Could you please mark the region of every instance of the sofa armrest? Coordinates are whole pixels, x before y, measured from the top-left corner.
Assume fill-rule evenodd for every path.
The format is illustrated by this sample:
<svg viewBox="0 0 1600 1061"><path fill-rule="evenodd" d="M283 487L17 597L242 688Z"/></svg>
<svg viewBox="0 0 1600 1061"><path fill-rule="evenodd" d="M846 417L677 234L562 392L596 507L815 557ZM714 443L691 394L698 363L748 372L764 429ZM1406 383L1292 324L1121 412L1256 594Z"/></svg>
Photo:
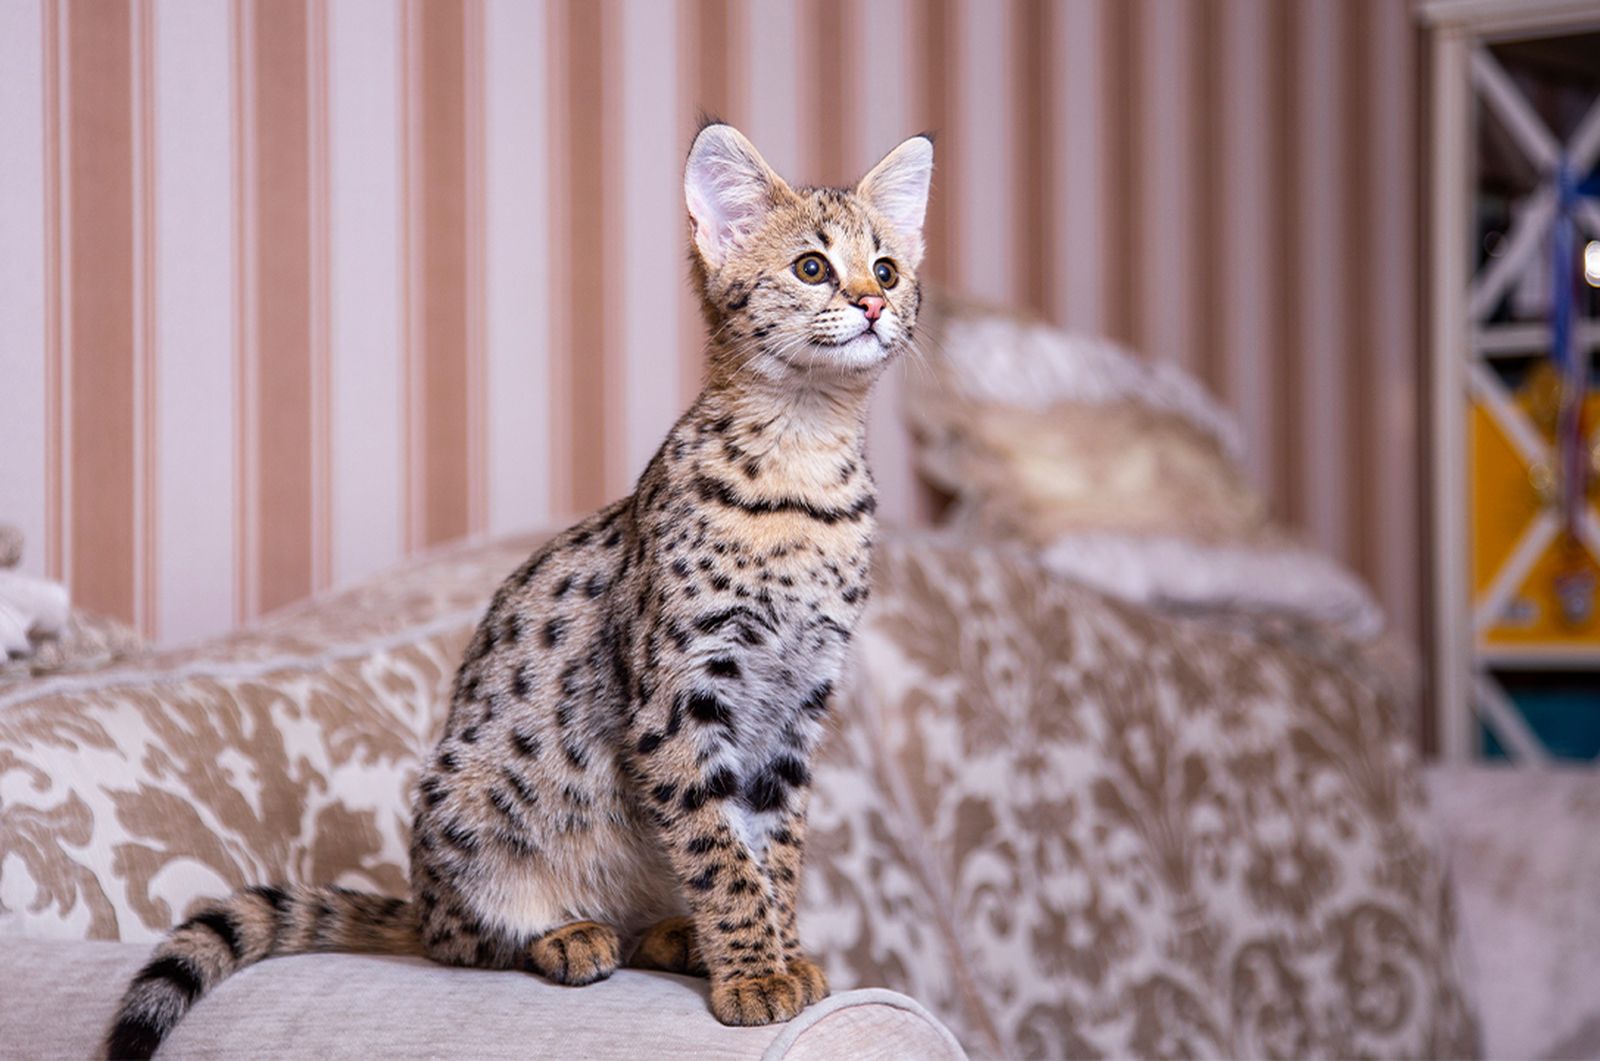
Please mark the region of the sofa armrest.
<svg viewBox="0 0 1600 1061"><path fill-rule="evenodd" d="M811 1007L785 1025L735 1029L718 1024L707 1007L705 980L626 970L601 983L578 989L560 987L526 974L441 967L417 958L324 954L274 959L227 980L188 1013L161 1050L162 1058L262 1056L327 1059L352 1057L595 1058L684 1057L819 1061L836 1058L953 1061L966 1057L948 1030L909 997L882 990L844 992ZM0 940L0 1040L22 1057L93 1057L124 986L149 954L145 946L71 941Z"/></svg>

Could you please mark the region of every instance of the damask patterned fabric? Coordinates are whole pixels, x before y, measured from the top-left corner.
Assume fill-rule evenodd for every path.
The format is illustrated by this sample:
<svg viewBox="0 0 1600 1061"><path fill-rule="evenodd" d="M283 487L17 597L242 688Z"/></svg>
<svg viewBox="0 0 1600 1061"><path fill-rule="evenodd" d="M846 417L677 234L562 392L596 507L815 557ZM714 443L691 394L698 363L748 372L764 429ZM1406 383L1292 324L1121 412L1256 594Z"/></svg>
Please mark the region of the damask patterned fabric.
<svg viewBox="0 0 1600 1061"><path fill-rule="evenodd" d="M1023 552L893 536L879 550L873 608L858 638L855 685L839 699L834 737L818 769L803 927L839 987L882 985L912 994L950 1025L974 1056L1203 1055L1465 1056L1476 1052L1476 1027L1456 970L1454 918L1440 861L1422 835L1424 796L1390 683L1375 679L1353 646L1318 652L1273 630L1159 617L1050 576ZM302 607L214 644L0 692L0 934L152 941L196 900L240 885L284 878L402 892L412 768L440 722L455 661L492 587L533 545L529 538L439 554L392 576Z"/></svg>

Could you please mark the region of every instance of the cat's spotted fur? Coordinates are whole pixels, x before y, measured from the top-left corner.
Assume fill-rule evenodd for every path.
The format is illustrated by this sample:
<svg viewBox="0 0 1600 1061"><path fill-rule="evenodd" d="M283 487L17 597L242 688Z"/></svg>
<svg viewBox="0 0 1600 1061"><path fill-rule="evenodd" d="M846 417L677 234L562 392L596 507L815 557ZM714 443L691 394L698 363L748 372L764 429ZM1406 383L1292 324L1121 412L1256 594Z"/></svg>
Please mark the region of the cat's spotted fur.
<svg viewBox="0 0 1600 1061"><path fill-rule="evenodd" d="M272 955L321 950L418 952L446 964L533 971L568 985L604 979L628 954L636 965L710 975L712 1012L727 1024L782 1022L828 992L823 972L801 951L795 918L811 758L867 592L875 499L864 457L864 414L871 381L910 337L920 300L916 274L932 153L925 137L904 142L853 190L789 188L734 129L711 124L696 138L685 177L695 264L712 333L707 386L650 463L632 496L608 506L543 546L498 589L458 671L444 736L422 769L415 806L410 902L314 887L252 888L206 908L171 934L129 989L107 1045L113 1056L148 1055L198 996L237 968ZM809 281L796 263L820 253Z"/></svg>

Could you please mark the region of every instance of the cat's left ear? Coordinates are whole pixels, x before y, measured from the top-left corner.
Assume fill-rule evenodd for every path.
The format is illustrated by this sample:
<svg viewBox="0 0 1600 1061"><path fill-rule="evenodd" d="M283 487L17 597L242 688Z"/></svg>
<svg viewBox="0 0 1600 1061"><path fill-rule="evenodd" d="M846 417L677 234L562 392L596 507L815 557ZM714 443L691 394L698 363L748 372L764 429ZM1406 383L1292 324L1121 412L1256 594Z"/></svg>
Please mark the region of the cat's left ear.
<svg viewBox="0 0 1600 1061"><path fill-rule="evenodd" d="M894 225L898 232L914 244L919 260L922 252L922 232L927 207L933 162L933 144L930 135L920 135L906 140L891 151L859 182L856 192Z"/></svg>

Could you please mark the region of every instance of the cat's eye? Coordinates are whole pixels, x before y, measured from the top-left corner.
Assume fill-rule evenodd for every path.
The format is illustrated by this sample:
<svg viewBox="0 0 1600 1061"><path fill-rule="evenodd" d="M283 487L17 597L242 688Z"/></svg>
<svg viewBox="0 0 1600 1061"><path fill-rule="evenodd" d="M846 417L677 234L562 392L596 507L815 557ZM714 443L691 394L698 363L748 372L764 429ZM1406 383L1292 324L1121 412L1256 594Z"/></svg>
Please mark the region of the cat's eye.
<svg viewBox="0 0 1600 1061"><path fill-rule="evenodd" d="M878 260L874 266L874 274L880 286L886 290L893 288L897 284L899 276L897 268L892 260L885 258Z"/></svg>
<svg viewBox="0 0 1600 1061"><path fill-rule="evenodd" d="M809 284L820 284L828 278L830 271L829 263L821 254L813 252L804 255L797 259L793 266L793 271L798 278Z"/></svg>

